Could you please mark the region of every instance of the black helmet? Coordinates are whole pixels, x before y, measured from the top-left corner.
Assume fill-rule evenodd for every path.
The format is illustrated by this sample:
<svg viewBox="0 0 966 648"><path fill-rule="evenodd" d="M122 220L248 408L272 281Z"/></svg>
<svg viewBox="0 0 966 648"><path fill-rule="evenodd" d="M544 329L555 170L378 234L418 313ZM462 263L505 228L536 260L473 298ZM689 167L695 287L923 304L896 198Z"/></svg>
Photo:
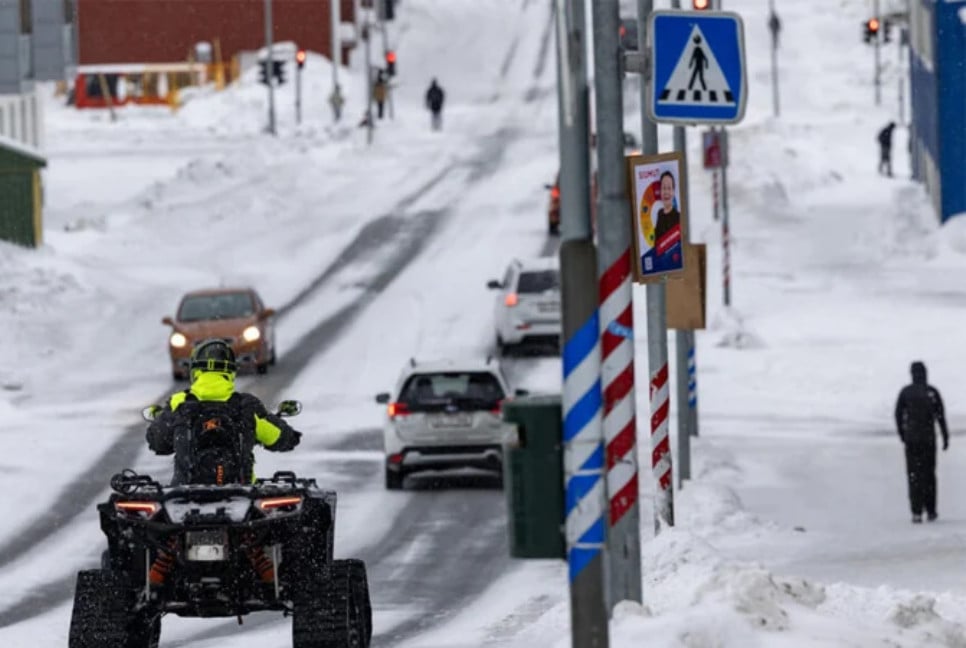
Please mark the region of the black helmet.
<svg viewBox="0 0 966 648"><path fill-rule="evenodd" d="M226 373L235 373L237 369L236 358L231 346L221 339L209 339L196 346L192 353L190 363L190 370L196 370Z"/></svg>

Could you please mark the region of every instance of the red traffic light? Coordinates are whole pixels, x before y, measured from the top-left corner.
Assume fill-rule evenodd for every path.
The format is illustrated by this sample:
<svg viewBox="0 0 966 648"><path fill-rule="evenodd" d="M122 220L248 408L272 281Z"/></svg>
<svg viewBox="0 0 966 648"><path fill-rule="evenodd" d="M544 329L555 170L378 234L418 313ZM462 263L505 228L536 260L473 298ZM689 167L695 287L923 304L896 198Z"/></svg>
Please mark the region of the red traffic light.
<svg viewBox="0 0 966 648"><path fill-rule="evenodd" d="M870 18L867 23L867 27L870 32L874 33L878 31L880 26L880 21L876 18Z"/></svg>
<svg viewBox="0 0 966 648"><path fill-rule="evenodd" d="M385 59L387 63L395 63L396 61L396 55L394 51L390 50L391 51L387 51L385 55Z"/></svg>
<svg viewBox="0 0 966 648"><path fill-rule="evenodd" d="M296 59L297 63L301 66L305 63L307 55L305 49L299 49L296 54Z"/></svg>
<svg viewBox="0 0 966 648"><path fill-rule="evenodd" d="M693 8L695 10L703 11L704 10L709 10L711 7L711 0L692 0Z"/></svg>

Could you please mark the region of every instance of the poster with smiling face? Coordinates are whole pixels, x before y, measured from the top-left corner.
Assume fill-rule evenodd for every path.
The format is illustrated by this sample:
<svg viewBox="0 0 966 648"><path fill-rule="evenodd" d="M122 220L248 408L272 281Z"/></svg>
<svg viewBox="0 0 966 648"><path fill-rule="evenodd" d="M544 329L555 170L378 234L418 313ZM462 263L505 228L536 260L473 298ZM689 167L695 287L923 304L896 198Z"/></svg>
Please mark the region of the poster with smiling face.
<svg viewBox="0 0 966 648"><path fill-rule="evenodd" d="M630 156L628 160L634 217L635 277L638 282L644 283L656 280L664 275L683 272L684 266L683 246L685 238L686 208L683 197L686 193L683 160L679 152L652 156Z"/></svg>

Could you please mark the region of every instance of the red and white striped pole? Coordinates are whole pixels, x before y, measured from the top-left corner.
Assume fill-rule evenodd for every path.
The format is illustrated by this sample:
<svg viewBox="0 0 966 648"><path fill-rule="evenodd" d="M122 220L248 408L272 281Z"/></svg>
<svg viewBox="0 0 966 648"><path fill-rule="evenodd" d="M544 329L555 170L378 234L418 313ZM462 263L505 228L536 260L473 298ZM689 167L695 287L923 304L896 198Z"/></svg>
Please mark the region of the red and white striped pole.
<svg viewBox="0 0 966 648"><path fill-rule="evenodd" d="M669 436L669 419L670 401L669 374L666 353L662 365L651 373L650 388L651 426L652 468L656 486L655 501L655 533L659 532L662 520L670 526L674 525L672 467Z"/></svg>
<svg viewBox="0 0 966 648"><path fill-rule="evenodd" d="M638 473L634 379L634 349L630 242L625 239L623 252L600 275L600 301L603 401L603 430L606 447L606 479L609 504L609 529L608 542L611 565L611 600L613 605L622 600L642 601L640 550L639 480Z"/></svg>

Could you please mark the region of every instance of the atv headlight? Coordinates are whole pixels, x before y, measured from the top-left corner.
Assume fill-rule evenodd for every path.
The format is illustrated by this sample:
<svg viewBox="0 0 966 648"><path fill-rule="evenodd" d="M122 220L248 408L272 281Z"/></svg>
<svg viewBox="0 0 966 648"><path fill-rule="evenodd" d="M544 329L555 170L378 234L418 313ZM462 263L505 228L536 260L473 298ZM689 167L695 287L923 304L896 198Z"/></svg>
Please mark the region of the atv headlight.
<svg viewBox="0 0 966 648"><path fill-rule="evenodd" d="M246 342L254 342L260 339L261 333L258 327L254 326L248 326L243 332L242 336Z"/></svg>

